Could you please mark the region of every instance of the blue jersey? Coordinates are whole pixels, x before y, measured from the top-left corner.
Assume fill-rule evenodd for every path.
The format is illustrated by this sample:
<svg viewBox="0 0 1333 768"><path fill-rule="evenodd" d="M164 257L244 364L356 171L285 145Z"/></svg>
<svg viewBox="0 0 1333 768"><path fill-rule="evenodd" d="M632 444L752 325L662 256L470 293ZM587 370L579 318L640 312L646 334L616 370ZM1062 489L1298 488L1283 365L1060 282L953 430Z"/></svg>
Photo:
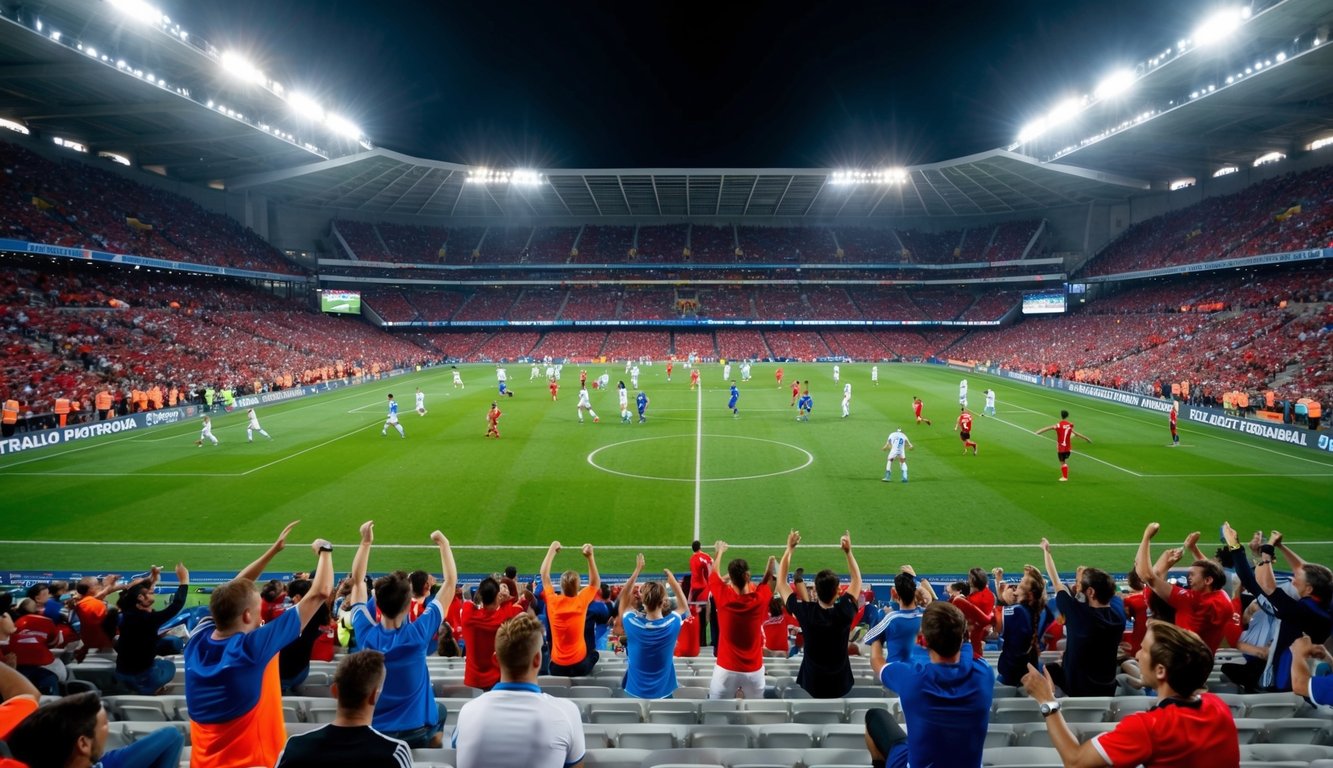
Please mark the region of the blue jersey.
<svg viewBox="0 0 1333 768"><path fill-rule="evenodd" d="M637 410L641 413L645 410L648 403L648 399L644 393L639 393L636 398Z"/></svg>
<svg viewBox="0 0 1333 768"><path fill-rule="evenodd" d="M398 412L398 404L396 400L390 401L389 405L388 416L396 416Z"/></svg>
<svg viewBox="0 0 1333 768"><path fill-rule="evenodd" d="M798 409L807 411L812 410L812 397L809 395L802 395L798 401Z"/></svg>
<svg viewBox="0 0 1333 768"><path fill-rule="evenodd" d="M732 385L730 389L730 398L729 405L733 406L738 400L739 396L739 392L736 386Z"/></svg>
<svg viewBox="0 0 1333 768"><path fill-rule="evenodd" d="M880 674L882 684L898 693L907 731L913 735L907 743L908 764L915 766L980 766L986 733L985 727L978 729L971 725L988 723L994 691L995 674L984 659L970 659L965 652L962 661L952 664L937 664L920 658L905 662L891 662L882 668Z"/></svg>

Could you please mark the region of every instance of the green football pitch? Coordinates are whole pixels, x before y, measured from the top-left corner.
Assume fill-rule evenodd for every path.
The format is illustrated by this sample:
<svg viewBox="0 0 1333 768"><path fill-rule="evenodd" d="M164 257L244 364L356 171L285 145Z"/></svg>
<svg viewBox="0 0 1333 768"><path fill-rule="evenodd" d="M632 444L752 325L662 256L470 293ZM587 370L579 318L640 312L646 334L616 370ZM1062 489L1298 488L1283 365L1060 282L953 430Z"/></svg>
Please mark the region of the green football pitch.
<svg viewBox="0 0 1333 768"><path fill-rule="evenodd" d="M454 389L448 368L437 368L257 410L272 439L246 443L244 412L217 415L213 429L221 445L196 447L198 420L0 458L0 569L140 570L181 560L195 569L230 570L247 563L291 520L302 520L273 569L307 569L313 560L306 544L317 536L350 546L362 520L377 521L372 569L440 567L428 536L437 527L451 538L462 572L489 572L510 564L532 573L553 538L569 546L555 567L582 567L574 547L592 541L602 571L626 573L640 550L651 568L684 568L691 539L725 540L759 572L766 556L779 554L789 528L803 532L796 566L846 568L835 543L849 529L864 572L888 574L907 562L923 572L960 572L972 566L1013 570L1041 559L1037 541L1048 536L1062 569L1085 563L1117 571L1128 569L1145 523L1162 522L1159 550L1197 529L1211 542L1225 519L1242 531L1277 529L1308 559L1333 561L1333 457L1182 422L1182 446L1171 448L1165 416L976 374L968 374L979 455L965 454L954 430L959 372L936 366L881 364L879 386L872 385L869 365L842 365L842 381L854 384L851 416L840 418L841 385L833 381L831 364L787 364L785 387L776 386L773 365L755 365L753 381L740 382L739 417L729 411L721 364L702 365L703 391L690 391L688 370L678 364L670 383L660 363L644 369L640 384L650 399L647 424L621 424L615 391L591 392L600 423L577 421L578 366L565 366L558 403L523 364L507 368L515 397L502 399L501 440L485 439L485 415L497 392L493 366L462 366L465 389ZM1033 430L1056 422L1061 408L1093 443L1076 442L1069 483L1060 483L1053 433L1035 436ZM911 438L910 483L883 482L886 435L901 426ZM790 380L809 380L815 407L810 422L798 422L791 403ZM389 391L399 400L406 439L381 435ZM914 424L909 404L919 394L934 426ZM996 417L979 414L987 386L999 393ZM589 366L590 378L608 371L614 389L624 366ZM417 386L426 393L427 416L412 411ZM351 548L334 552L339 569L350 567Z"/></svg>

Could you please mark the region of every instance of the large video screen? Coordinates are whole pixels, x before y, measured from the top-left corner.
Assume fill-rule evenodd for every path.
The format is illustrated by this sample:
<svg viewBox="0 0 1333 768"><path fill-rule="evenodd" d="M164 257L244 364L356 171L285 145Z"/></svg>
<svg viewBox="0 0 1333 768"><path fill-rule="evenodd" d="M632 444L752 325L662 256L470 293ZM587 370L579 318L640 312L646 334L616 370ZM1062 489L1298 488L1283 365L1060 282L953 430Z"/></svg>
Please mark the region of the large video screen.
<svg viewBox="0 0 1333 768"><path fill-rule="evenodd" d="M361 295L359 291L325 290L320 293L321 310L326 313L349 314L361 314Z"/></svg>
<svg viewBox="0 0 1333 768"><path fill-rule="evenodd" d="M1063 288L1059 289L1023 294L1022 314L1057 314L1066 312L1066 298Z"/></svg>

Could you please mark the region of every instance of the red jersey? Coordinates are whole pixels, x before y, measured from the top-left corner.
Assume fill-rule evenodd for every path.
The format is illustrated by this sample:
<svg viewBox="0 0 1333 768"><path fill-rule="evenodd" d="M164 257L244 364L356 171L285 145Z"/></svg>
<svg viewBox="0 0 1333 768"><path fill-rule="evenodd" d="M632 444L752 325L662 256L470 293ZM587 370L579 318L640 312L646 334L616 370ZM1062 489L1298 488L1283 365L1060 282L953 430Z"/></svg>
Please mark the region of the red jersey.
<svg viewBox="0 0 1333 768"><path fill-rule="evenodd" d="M957 426L961 432L970 432L972 427L972 417L970 413L961 413L957 421Z"/></svg>
<svg viewBox="0 0 1333 768"><path fill-rule="evenodd" d="M672 371L674 366L672 362L668 361L667 365L666 366L666 371L669 376Z"/></svg>
<svg viewBox="0 0 1333 768"><path fill-rule="evenodd" d="M695 382L699 381L699 371L696 369L691 372L691 380Z"/></svg>
<svg viewBox="0 0 1333 768"><path fill-rule="evenodd" d="M914 401L913 406L913 410L915 417L920 418L922 414L923 402L919 401Z"/></svg>
<svg viewBox="0 0 1333 768"><path fill-rule="evenodd" d="M1169 421L1170 427L1174 430L1177 426L1177 420L1178 416L1177 411L1173 409L1173 410L1169 412Z"/></svg>
<svg viewBox="0 0 1333 768"><path fill-rule="evenodd" d="M1062 420L1055 425L1055 430L1057 441L1058 451L1063 452L1072 452L1072 439L1074 431L1074 425L1066 420Z"/></svg>
<svg viewBox="0 0 1333 768"><path fill-rule="evenodd" d="M702 551L692 553L690 560L690 585L691 599L698 601L704 601L708 599L709 591L709 576L713 568L713 558Z"/></svg>
<svg viewBox="0 0 1333 768"><path fill-rule="evenodd" d="M502 414L498 408L492 408L488 414L487 418L489 423L493 426L497 425L498 421Z"/></svg>
<svg viewBox="0 0 1333 768"><path fill-rule="evenodd" d="M465 658L465 685L488 690L500 681L500 670L495 655L495 638L497 630L503 622L524 612L512 601L493 610L485 609L466 601L462 607L462 637L468 652Z"/></svg>
<svg viewBox="0 0 1333 768"><path fill-rule="evenodd" d="M40 614L28 614L19 618L15 623L16 631L10 638L9 649L16 657L16 665L21 666L44 666L54 663L54 656L51 651L52 645L60 643L60 634L55 625L50 619Z"/></svg>
<svg viewBox="0 0 1333 768"><path fill-rule="evenodd" d="M798 381L792 385L792 393L793 397L797 397L800 393L799 390L800 386Z"/></svg>
<svg viewBox="0 0 1333 768"><path fill-rule="evenodd" d="M743 594L737 592L733 586L724 584L715 570L709 576L709 586L717 606L719 633L716 665L733 672L753 672L763 668L763 638L762 625L768 613L768 606L772 598L772 589L766 585L761 585Z"/></svg>
<svg viewBox="0 0 1333 768"><path fill-rule="evenodd" d="M1096 750L1114 765L1132 765L1145 764L1163 768L1184 768L1201 764L1234 766L1240 764L1238 730L1227 705L1214 694L1204 693L1199 707L1170 704L1127 716L1112 732L1099 734L1093 737Z"/></svg>
<svg viewBox="0 0 1333 768"><path fill-rule="evenodd" d="M1176 619L1177 626L1196 632L1212 652L1216 653L1228 625L1235 620L1232 603L1224 591L1218 590L1207 592L1200 592L1182 587L1173 587L1168 603L1177 610Z"/></svg>
<svg viewBox="0 0 1333 768"><path fill-rule="evenodd" d="M691 658L699 656L701 648L698 625L697 610L692 606L684 619L677 640L673 656Z"/></svg>
<svg viewBox="0 0 1333 768"><path fill-rule="evenodd" d="M581 370L580 375L580 385L586 385L587 375L586 370Z"/></svg>
<svg viewBox="0 0 1333 768"><path fill-rule="evenodd" d="M778 368L775 373L775 377L779 384L782 382L783 376L783 368Z"/></svg>
<svg viewBox="0 0 1333 768"><path fill-rule="evenodd" d="M1124 641L1130 645L1130 654L1136 654L1141 647L1143 638L1146 633L1148 619L1147 610L1147 597L1145 592L1141 591L1126 596L1123 600L1123 605L1127 618L1133 626L1124 633Z"/></svg>
<svg viewBox="0 0 1333 768"><path fill-rule="evenodd" d="M550 382L549 387L550 392L553 398L557 397L558 387L558 383L553 380Z"/></svg>
<svg viewBox="0 0 1333 768"><path fill-rule="evenodd" d="M800 625L784 608L780 614L776 616L770 615L763 624L764 648L771 651L779 651L785 653L789 652L789 627Z"/></svg>

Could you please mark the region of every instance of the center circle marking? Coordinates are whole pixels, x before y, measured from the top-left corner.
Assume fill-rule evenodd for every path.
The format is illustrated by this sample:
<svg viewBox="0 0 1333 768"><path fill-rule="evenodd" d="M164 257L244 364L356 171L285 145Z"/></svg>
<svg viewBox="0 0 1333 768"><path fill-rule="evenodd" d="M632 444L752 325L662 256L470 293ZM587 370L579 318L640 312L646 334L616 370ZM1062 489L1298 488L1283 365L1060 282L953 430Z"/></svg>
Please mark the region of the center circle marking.
<svg viewBox="0 0 1333 768"><path fill-rule="evenodd" d="M630 444L649 441L673 439L695 439L695 435L679 434L632 439L609 444L595 449L588 454L587 461L594 468L607 473L634 479L694 483L694 478L667 477L618 471L598 464L596 458L602 451ZM704 438L732 439L768 443L785 447L797 451L805 456L805 463L783 470L760 474L713 478L700 478L698 482L726 482L759 479L794 473L809 467L814 462L814 457L809 451L789 443L761 438L733 435L710 435L704 434Z"/></svg>

